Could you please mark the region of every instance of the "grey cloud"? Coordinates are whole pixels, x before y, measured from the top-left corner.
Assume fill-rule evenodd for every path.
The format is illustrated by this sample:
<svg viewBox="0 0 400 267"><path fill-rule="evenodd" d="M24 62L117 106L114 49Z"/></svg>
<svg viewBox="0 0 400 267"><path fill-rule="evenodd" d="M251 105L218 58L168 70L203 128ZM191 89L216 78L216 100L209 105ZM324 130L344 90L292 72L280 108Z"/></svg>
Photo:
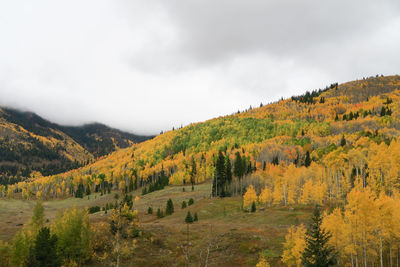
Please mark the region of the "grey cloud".
<svg viewBox="0 0 400 267"><path fill-rule="evenodd" d="M138 133L154 133L192 122L200 121L259 104L301 93L305 90L323 87L332 82L343 82L379 73L394 74L400 69L400 2L389 0L322 1L300 0L281 1L247 0L185 0L111 1L107 0L65 1L38 0L34 1L0 1L0 106L5 104L34 111L45 117L60 123L73 124L95 121Z"/></svg>

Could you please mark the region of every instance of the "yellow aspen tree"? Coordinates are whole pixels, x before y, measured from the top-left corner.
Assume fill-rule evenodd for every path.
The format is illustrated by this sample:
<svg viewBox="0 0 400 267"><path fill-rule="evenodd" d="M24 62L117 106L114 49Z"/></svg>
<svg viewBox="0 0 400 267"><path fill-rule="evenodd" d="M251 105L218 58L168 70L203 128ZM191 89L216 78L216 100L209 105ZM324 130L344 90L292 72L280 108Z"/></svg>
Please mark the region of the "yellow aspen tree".
<svg viewBox="0 0 400 267"><path fill-rule="evenodd" d="M302 223L299 227L292 226L289 228L288 233L285 237L285 241L283 245L284 249L282 256L282 260L286 265L290 267L294 266L298 267L301 266L301 257L306 245L305 236L306 238L306 229Z"/></svg>
<svg viewBox="0 0 400 267"><path fill-rule="evenodd" d="M303 204L308 204L312 203L313 189L313 184L312 180L308 180L304 185L302 190L302 194L300 199L300 203Z"/></svg>
<svg viewBox="0 0 400 267"><path fill-rule="evenodd" d="M263 190L261 192L259 198L259 200L262 204L270 206L272 203L273 199L272 190L267 186L265 186Z"/></svg>
<svg viewBox="0 0 400 267"><path fill-rule="evenodd" d="M328 232L332 233L332 238L330 238L329 243L339 254L338 265L340 265L346 261L348 254L351 259L356 252L352 246L350 230L349 225L345 223L342 212L341 212L340 208L335 208L331 214L324 216L322 227Z"/></svg>
<svg viewBox="0 0 400 267"><path fill-rule="evenodd" d="M258 198L253 186L254 185L250 185L247 189L247 190L243 197L243 203L244 207L250 207L254 201L256 203Z"/></svg>
<svg viewBox="0 0 400 267"><path fill-rule="evenodd" d="M259 262L256 265L256 267L270 267L270 265L268 261L266 259L264 255L261 255Z"/></svg>

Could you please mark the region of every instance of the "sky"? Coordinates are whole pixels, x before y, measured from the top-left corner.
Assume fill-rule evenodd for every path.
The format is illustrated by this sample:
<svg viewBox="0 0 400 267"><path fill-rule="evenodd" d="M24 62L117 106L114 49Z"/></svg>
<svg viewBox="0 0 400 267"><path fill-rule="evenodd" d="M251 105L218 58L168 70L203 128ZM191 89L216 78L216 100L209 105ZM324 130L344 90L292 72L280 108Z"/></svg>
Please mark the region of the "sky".
<svg viewBox="0 0 400 267"><path fill-rule="evenodd" d="M116 128L139 134L154 134L194 122L201 121L270 102L327 86L335 82L339 83L379 74L389 75L400 74L400 1L353 0L349 1L326 0L322 1L308 0L145 0L70 0L66 1L42 0L0 0L0 105L34 112L51 121L66 125L78 125L91 122L100 122Z"/></svg>

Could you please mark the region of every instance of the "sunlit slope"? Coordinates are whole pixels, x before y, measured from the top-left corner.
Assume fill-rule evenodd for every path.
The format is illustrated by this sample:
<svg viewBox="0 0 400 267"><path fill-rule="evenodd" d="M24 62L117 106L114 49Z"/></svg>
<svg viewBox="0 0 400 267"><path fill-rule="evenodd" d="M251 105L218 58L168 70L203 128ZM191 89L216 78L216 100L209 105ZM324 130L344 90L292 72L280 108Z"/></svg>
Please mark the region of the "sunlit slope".
<svg viewBox="0 0 400 267"><path fill-rule="evenodd" d="M378 144L382 142L389 144L391 140L399 135L400 76L390 76L388 77L375 77L343 84L330 86L324 90L284 100L257 108L187 126L181 129L169 131L145 142L115 152L85 167L55 176L39 178L30 183L21 183L3 190L3 195L18 196L23 192L23 197L33 197L39 195L45 197L64 197L73 194L79 185L96 189L106 186L123 189L133 183L139 187L156 180L163 173L170 176L170 184L188 183L192 179L196 183L211 179L214 175L215 155L222 149L233 160L235 153L240 151L248 165L255 169L260 168L275 161L300 166L304 164L306 153L310 153L313 161L323 164L327 155L340 146L341 140L344 136L348 145L358 144L362 141ZM196 172L192 173L194 164Z"/></svg>

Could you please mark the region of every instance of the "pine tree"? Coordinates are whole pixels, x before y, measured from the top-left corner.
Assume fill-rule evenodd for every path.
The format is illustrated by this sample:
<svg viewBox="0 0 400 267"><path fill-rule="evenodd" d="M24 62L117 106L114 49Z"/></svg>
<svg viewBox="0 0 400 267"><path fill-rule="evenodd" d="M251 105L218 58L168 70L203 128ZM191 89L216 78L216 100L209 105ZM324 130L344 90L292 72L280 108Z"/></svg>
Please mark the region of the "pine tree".
<svg viewBox="0 0 400 267"><path fill-rule="evenodd" d="M233 172L234 176L238 178L240 185L240 193L242 192L241 179L243 178L244 172L244 167L245 163L242 159L240 152L236 152L235 156Z"/></svg>
<svg viewBox="0 0 400 267"><path fill-rule="evenodd" d="M346 140L344 136L343 134L340 142L340 144L342 147L346 145Z"/></svg>
<svg viewBox="0 0 400 267"><path fill-rule="evenodd" d="M217 196L224 197L225 195L226 174L225 159L224 155L223 155L222 151L219 151L219 152L215 166L216 167L214 179L213 183L212 194L213 196Z"/></svg>
<svg viewBox="0 0 400 267"><path fill-rule="evenodd" d="M330 233L321 228L322 220L321 211L319 206L317 205L314 210L311 224L308 229L306 235L306 246L302 255L302 264L307 267L319 267L332 266L336 263L336 259L337 255L333 248L328 245L328 242L331 237Z"/></svg>
<svg viewBox="0 0 400 267"><path fill-rule="evenodd" d="M50 230L47 226L40 229L38 234L34 243L34 247L33 251L35 256L35 258L38 264L37 266L46 267L52 267L61 266L60 258L57 252L57 237L54 235L50 235Z"/></svg>
<svg viewBox="0 0 400 267"><path fill-rule="evenodd" d="M198 218L197 211L194 215L193 222L199 221L198 220Z"/></svg>
<svg viewBox="0 0 400 267"><path fill-rule="evenodd" d="M166 215L170 215L174 213L174 208L173 203L171 199L168 199L166 207Z"/></svg>
<svg viewBox="0 0 400 267"><path fill-rule="evenodd" d="M251 210L251 212L255 212L256 210L256 205L254 200L252 203Z"/></svg>
<svg viewBox="0 0 400 267"><path fill-rule="evenodd" d="M91 193L90 186L89 183L86 188L86 195L88 195L88 197Z"/></svg>
<svg viewBox="0 0 400 267"><path fill-rule="evenodd" d="M185 223L193 223L193 218L189 210L185 219Z"/></svg>
<svg viewBox="0 0 400 267"><path fill-rule="evenodd" d="M163 211L159 208L158 207L157 214L158 219L159 218L163 218L164 216L164 215Z"/></svg>
<svg viewBox="0 0 400 267"><path fill-rule="evenodd" d="M192 157L191 168L190 175L190 179L192 186L192 192L194 189L195 179L197 172L196 165L196 161L195 163L194 157Z"/></svg>
<svg viewBox="0 0 400 267"><path fill-rule="evenodd" d="M307 151L306 153L305 160L305 164L304 162L305 167L309 167L311 164L311 159L309 151Z"/></svg>
<svg viewBox="0 0 400 267"><path fill-rule="evenodd" d="M148 214L152 214L153 212L153 211L152 207L149 207L148 210Z"/></svg>
<svg viewBox="0 0 400 267"><path fill-rule="evenodd" d="M228 155L226 157L226 163L225 161L226 169L226 180L229 185L232 181L232 167L230 159Z"/></svg>
<svg viewBox="0 0 400 267"><path fill-rule="evenodd" d="M190 206L194 204L194 199L192 198L190 198L188 202L189 207Z"/></svg>
<svg viewBox="0 0 400 267"><path fill-rule="evenodd" d="M187 205L186 201L183 201L182 204L181 208L184 209L188 206Z"/></svg>

